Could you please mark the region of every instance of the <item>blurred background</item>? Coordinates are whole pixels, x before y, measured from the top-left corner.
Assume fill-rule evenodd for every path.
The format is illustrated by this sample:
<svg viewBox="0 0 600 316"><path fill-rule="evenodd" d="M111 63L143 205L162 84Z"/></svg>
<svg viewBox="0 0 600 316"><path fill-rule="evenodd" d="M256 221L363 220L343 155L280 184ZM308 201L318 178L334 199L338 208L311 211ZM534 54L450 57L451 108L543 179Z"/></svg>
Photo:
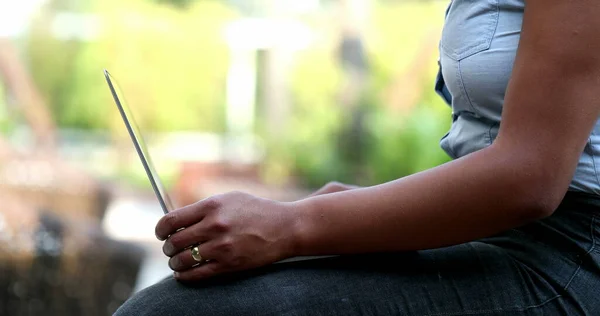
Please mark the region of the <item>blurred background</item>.
<svg viewBox="0 0 600 316"><path fill-rule="evenodd" d="M115 78L142 129L158 171L177 205L182 206L214 194L240 190L277 200L296 200L332 180L362 185L380 184L448 161L437 143L450 126L450 110L433 91L438 55L437 49L447 1L365 0L22 0L0 2L0 315L109 315L132 294L171 274L161 253L161 243L154 239L154 226L162 213L115 106L102 73L106 67Z"/></svg>

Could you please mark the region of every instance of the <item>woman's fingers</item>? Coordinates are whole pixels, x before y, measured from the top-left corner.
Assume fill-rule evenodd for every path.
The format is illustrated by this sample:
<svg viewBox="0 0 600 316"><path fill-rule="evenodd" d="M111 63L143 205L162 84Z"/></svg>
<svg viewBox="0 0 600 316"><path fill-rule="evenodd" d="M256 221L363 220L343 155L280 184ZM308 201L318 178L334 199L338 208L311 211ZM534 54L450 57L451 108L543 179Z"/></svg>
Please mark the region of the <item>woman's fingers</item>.
<svg viewBox="0 0 600 316"><path fill-rule="evenodd" d="M207 199L169 214L159 221L156 230L157 238L165 240L162 251L170 258L169 265L176 273L177 278L186 281L202 279L222 273L255 268L278 261L289 254L292 244L290 240L290 229L294 228L295 220L294 214L289 211L290 205L256 197L238 192L232 192ZM200 264L192 257L191 249L197 246L201 256L208 261Z"/></svg>
<svg viewBox="0 0 600 316"><path fill-rule="evenodd" d="M218 196L215 196L177 210L171 212L160 219L155 229L156 237L160 240L165 240L170 236L180 230L201 221L208 211L219 208L221 204Z"/></svg>
<svg viewBox="0 0 600 316"><path fill-rule="evenodd" d="M171 257L175 255L192 246L208 241L212 236L209 236L209 232L205 228L203 222L198 222L185 229L180 230L172 235L164 242L163 247L163 252L166 256Z"/></svg>
<svg viewBox="0 0 600 316"><path fill-rule="evenodd" d="M216 240L212 240L202 244L197 245L198 253L204 261L201 265L205 265L211 262L220 262L222 267L227 267L229 271L245 268L252 263L237 255L233 245L225 239L218 239ZM191 249L186 249L171 257L169 261L169 267L176 272L183 272L193 268L200 263L193 258Z"/></svg>
<svg viewBox="0 0 600 316"><path fill-rule="evenodd" d="M178 280L184 282L189 282L196 281L213 277L224 273L231 272L236 272L233 270L223 265L217 261L211 261L188 270L174 273L174 277Z"/></svg>
<svg viewBox="0 0 600 316"><path fill-rule="evenodd" d="M213 239L217 239L227 233L230 229L230 225L227 220L221 219L217 216L207 216L200 221L184 229L177 231L166 240L163 246L163 252L165 255L170 257L192 246L204 243L209 240Z"/></svg>
<svg viewBox="0 0 600 316"><path fill-rule="evenodd" d="M192 255L192 249L186 249L177 254L170 258L169 262L169 266L173 271L178 272L184 272L211 263L217 262L223 257L224 253L219 253L220 243L215 241L202 244L198 245L198 254L203 258L203 262L196 261Z"/></svg>
<svg viewBox="0 0 600 316"><path fill-rule="evenodd" d="M187 249L174 256L169 259L169 266L173 271L178 272L189 270L195 266L204 263L196 261L193 257L191 249Z"/></svg>

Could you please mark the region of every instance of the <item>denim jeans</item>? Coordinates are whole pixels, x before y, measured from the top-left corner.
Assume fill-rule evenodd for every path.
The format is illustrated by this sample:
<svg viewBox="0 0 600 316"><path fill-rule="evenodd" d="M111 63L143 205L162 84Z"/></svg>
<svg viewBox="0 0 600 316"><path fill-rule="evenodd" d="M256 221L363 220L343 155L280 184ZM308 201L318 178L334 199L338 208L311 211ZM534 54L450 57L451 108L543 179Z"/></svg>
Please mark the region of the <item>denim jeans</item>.
<svg viewBox="0 0 600 316"><path fill-rule="evenodd" d="M191 285L185 285L169 278L136 294L115 313L119 316L142 315L430 315L600 315L600 206L600 198L584 194L570 192L553 216L484 239L445 248L414 252L355 255L271 265L260 269L225 276Z"/></svg>

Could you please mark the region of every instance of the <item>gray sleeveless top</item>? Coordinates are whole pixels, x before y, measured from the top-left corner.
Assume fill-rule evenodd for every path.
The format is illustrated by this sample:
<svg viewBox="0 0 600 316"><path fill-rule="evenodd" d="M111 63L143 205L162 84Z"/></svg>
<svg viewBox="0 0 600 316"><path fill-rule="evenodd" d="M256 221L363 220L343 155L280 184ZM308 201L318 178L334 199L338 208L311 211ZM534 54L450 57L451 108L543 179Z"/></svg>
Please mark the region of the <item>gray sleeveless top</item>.
<svg viewBox="0 0 600 316"><path fill-rule="evenodd" d="M440 141L441 146L452 158L458 158L491 145L498 133L505 93L512 70L520 35L525 4L525 0L453 0L448 8L440 45L440 71L437 78L436 90L452 108L452 125L450 130ZM600 181L598 175L600 171L600 122L597 122L579 161L576 173L570 185L570 190L596 194L600 194Z"/></svg>

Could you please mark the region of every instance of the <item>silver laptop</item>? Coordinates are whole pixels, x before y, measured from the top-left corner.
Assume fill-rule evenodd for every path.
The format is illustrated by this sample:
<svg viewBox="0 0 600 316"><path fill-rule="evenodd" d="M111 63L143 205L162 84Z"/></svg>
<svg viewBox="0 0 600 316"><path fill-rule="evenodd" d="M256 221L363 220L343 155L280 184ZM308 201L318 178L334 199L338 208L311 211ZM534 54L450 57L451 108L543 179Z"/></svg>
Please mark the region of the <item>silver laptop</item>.
<svg viewBox="0 0 600 316"><path fill-rule="evenodd" d="M144 141L139 129L133 117L133 115L126 103L123 95L116 81L107 70L104 70L104 74L112 95L119 111L139 157L141 161L152 187L158 199L162 209L165 214L175 209L155 169Z"/></svg>
<svg viewBox="0 0 600 316"><path fill-rule="evenodd" d="M146 146L132 113L128 107L116 81L107 70L103 71L113 97L121 115L125 125L144 168L153 189L165 214L174 210L172 203L153 165ZM305 257L296 257L277 262L279 263L319 259L333 257L337 256L307 256Z"/></svg>

